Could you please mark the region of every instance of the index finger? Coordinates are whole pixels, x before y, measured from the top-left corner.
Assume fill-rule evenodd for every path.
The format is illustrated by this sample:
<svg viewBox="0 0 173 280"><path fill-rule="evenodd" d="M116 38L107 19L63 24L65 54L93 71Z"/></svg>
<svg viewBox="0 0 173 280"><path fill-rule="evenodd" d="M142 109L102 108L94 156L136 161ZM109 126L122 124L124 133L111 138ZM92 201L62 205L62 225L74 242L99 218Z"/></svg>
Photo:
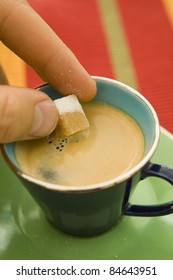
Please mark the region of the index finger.
<svg viewBox="0 0 173 280"><path fill-rule="evenodd" d="M94 81L82 66L74 55L69 49L55 33L46 23L29 5L25 0L10 0L6 1L0 0L0 7L1 12L0 19L0 38L4 44L12 50L26 62L32 66L35 70L44 80L48 82L57 90L66 95L73 93L76 94L81 101L87 101L94 97L96 90L96 86Z"/></svg>

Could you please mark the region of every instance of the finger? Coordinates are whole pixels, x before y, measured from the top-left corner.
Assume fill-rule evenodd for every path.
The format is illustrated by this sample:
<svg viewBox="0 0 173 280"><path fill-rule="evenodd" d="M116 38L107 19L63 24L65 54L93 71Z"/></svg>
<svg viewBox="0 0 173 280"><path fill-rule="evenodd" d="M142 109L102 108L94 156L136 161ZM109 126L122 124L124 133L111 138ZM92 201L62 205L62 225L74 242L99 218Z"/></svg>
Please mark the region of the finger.
<svg viewBox="0 0 173 280"><path fill-rule="evenodd" d="M58 115L56 107L54 103L48 96L41 92L31 89L15 87L5 86L0 86L0 143L4 143L19 140L31 139L33 138L42 137L51 133L57 124L58 119Z"/></svg>
<svg viewBox="0 0 173 280"><path fill-rule="evenodd" d="M6 84L7 86L8 82L8 81L4 71L3 70L2 66L0 64L0 85L4 85L3 84L5 85Z"/></svg>
<svg viewBox="0 0 173 280"><path fill-rule="evenodd" d="M1 30L0 36L3 43L34 68L42 78L48 82L57 90L66 95L72 93L76 94L80 101L87 101L94 97L96 90L95 82L81 65L74 55L53 31L29 5L25 1L9 0L7 1L1 1L0 6L1 14L0 18ZM9 3L4 5L2 2Z"/></svg>

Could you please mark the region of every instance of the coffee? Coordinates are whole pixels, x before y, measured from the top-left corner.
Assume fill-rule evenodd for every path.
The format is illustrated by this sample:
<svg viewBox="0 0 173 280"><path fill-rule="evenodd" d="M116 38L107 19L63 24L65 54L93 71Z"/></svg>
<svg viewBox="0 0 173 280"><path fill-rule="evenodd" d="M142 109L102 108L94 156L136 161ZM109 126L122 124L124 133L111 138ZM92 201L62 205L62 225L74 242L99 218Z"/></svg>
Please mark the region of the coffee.
<svg viewBox="0 0 173 280"><path fill-rule="evenodd" d="M83 133L77 134L69 138L65 138L58 129L49 136L41 139L35 140L24 141L16 143L15 150L16 159L24 172L38 179L61 185L78 186L83 186L100 183L114 178L124 173L136 165L142 158L144 153L145 143L144 137L140 128L133 118L124 112L110 105L100 102L90 102L82 105L90 125L89 129Z"/></svg>

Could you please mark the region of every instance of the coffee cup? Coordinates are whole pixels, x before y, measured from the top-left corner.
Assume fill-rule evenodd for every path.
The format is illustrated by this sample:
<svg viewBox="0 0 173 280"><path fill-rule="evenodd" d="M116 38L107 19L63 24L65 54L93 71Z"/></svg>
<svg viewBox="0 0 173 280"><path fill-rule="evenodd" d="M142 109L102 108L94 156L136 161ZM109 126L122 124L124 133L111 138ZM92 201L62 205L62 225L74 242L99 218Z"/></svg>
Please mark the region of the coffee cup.
<svg viewBox="0 0 173 280"><path fill-rule="evenodd" d="M97 85L97 92L93 101L100 101L116 107L130 115L139 125L143 133L145 141L145 149L143 158L134 167L120 175L110 180L96 184L81 186L65 186L43 181L26 174L19 165L16 159L14 149L15 143L10 143L2 145L2 153L4 158L9 166L26 188L44 212L48 220L58 229L70 234L80 236L92 236L102 233L115 225L122 215L141 216L159 216L173 213L173 201L169 201L161 204L147 205L131 204L130 199L131 195L134 191L140 181L145 179L150 176L158 177L173 184L173 169L163 165L151 162L151 159L158 146L160 131L159 123L157 115L151 104L138 92L127 85L112 79L101 77L93 77ZM62 97L47 83L36 88L49 95L53 100Z"/></svg>

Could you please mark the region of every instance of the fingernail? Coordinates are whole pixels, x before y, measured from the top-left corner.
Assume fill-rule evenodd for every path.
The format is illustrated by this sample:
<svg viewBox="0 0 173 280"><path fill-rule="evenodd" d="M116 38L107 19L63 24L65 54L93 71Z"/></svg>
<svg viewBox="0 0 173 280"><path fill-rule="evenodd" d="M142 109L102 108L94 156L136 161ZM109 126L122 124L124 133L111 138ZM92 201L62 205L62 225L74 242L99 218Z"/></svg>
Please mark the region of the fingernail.
<svg viewBox="0 0 173 280"><path fill-rule="evenodd" d="M57 123L58 115L57 110L53 102L52 101L48 101L46 100L36 104L35 108L33 124L31 130L29 134L29 136L38 137L46 136L46 135L50 134L55 127Z"/></svg>

